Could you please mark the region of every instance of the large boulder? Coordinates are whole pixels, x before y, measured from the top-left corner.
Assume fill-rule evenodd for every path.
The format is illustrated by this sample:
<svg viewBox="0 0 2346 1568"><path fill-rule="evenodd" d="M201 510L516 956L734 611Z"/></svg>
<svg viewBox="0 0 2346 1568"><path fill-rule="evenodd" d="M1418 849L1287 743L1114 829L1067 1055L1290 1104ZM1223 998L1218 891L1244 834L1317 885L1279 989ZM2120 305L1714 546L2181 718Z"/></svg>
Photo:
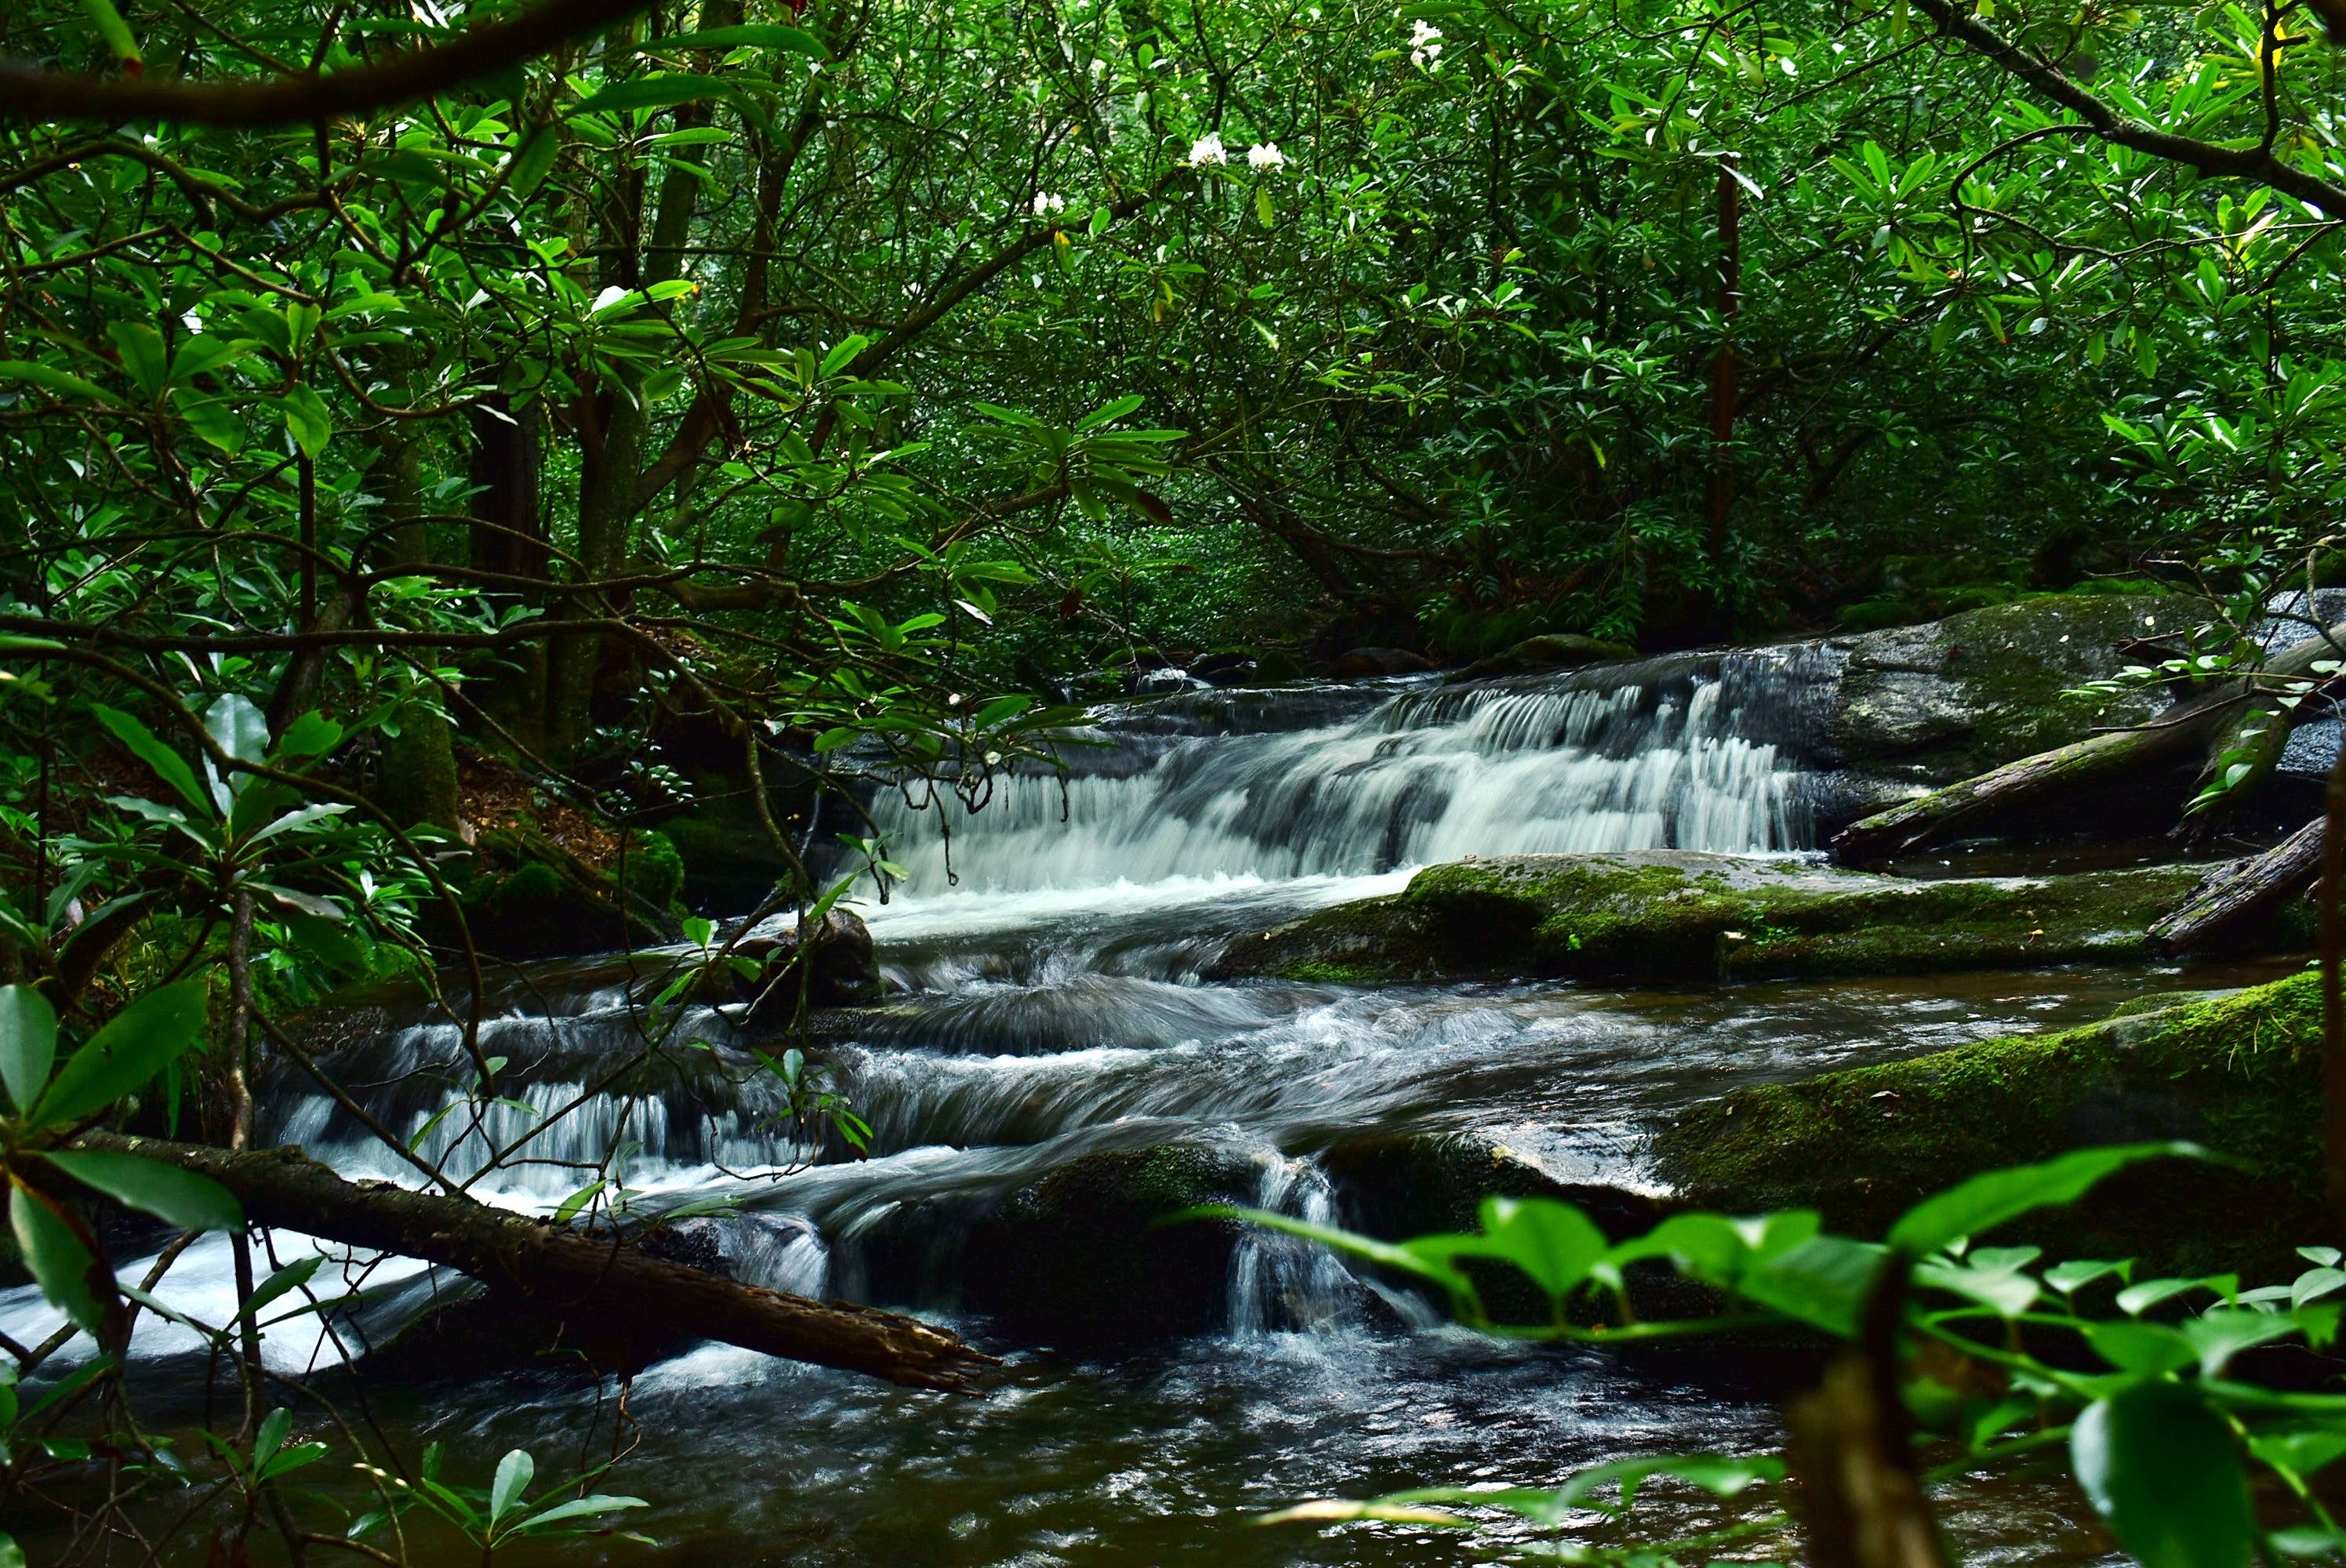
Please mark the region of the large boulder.
<svg viewBox="0 0 2346 1568"><path fill-rule="evenodd" d="M1885 782L1934 788L2085 737L2092 726L2139 723L2155 716L2168 699L2157 688L2122 696L2070 695L2092 681L2111 678L2126 665L2156 661L2120 652L2125 644L2184 632L2214 617L2215 606L2194 596L2150 595L2055 595L1970 611L1938 621L1831 640L1825 647L1845 657L1829 728L1830 743L1846 767Z"/></svg>
<svg viewBox="0 0 2346 1568"><path fill-rule="evenodd" d="M2033 966L2086 960L2131 961L2154 957L2145 932L2198 885L2203 868L2170 865L2039 878L1902 879L1793 860L1766 860L1687 851L1655 850L1476 859L1427 869L1396 896L1337 905L1270 931L1236 938L1208 970L1215 979L1262 975L1343 984L1534 974L1622 981L1707 981ZM2261 933L2279 942L2291 932Z"/></svg>
<svg viewBox="0 0 2346 1568"><path fill-rule="evenodd" d="M2336 1223L2322 1202L2320 1005L2317 978L2305 974L2214 1000L2197 1000L2055 1033L1989 1040L1896 1063L1829 1074L1800 1084L1749 1087L1694 1108L1657 1139L1658 1166L1687 1203L1745 1214L1786 1207L1817 1207L1832 1228L1876 1237L1913 1202L1984 1171L2044 1160L2073 1148L2168 1138L2192 1139L2229 1157L2225 1164L2165 1159L2120 1175L2076 1207L2044 1211L1994 1231L1994 1241L2041 1244L2057 1257L2139 1258L2135 1277L2232 1271L2268 1279L2295 1273L2294 1247L2327 1237Z"/></svg>

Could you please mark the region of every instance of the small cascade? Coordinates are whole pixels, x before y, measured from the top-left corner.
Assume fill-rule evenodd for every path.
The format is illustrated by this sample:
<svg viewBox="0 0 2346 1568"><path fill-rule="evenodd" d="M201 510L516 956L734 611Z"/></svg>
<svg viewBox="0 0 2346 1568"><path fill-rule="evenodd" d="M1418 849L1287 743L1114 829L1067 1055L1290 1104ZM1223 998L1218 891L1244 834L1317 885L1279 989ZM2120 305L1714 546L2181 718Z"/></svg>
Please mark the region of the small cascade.
<svg viewBox="0 0 2346 1568"><path fill-rule="evenodd" d="M1032 770L998 776L977 814L947 803L948 846L936 812L884 791L872 810L921 897L944 890L950 873L973 891L1080 889L1190 878L1360 876L1471 855L1667 848L1758 853L1804 849L1812 838L1802 754L1811 677L1800 649L1668 657L1526 681L1402 688L1366 712L1285 731L1188 717L1188 734L1169 736L1117 712L1101 728L1119 744L1107 754L1070 751L1068 778Z"/></svg>
<svg viewBox="0 0 2346 1568"><path fill-rule="evenodd" d="M1362 1288L1329 1247L1260 1227L1248 1227L1232 1254L1229 1291L1229 1330L1235 1338L1253 1338L1281 1331L1324 1331L1341 1326L1353 1315ZM1262 1171L1254 1207L1316 1225L1331 1227L1339 1224L1334 1192L1325 1174L1309 1157L1290 1157L1269 1151L1260 1156Z"/></svg>

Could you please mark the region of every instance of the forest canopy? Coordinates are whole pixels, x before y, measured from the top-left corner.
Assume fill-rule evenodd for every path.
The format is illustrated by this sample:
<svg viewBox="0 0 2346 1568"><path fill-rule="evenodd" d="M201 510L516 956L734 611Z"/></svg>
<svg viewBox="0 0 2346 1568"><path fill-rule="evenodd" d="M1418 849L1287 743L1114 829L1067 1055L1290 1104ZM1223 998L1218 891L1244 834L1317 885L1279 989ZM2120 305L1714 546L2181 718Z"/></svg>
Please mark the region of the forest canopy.
<svg viewBox="0 0 2346 1568"><path fill-rule="evenodd" d="M286 1502L289 1432L257 1314L294 1292L329 1319L349 1303L253 1247L248 1223L455 1270L538 1310L576 1309L628 1372L687 1316L729 1345L948 1390L991 1363L948 1328L730 1279L656 1250L625 1168L642 1107L707 1071L799 1162L865 1154L875 1130L813 1050L809 1015L877 994L872 942L844 903L908 879L872 799L980 807L1018 777L1058 782L1090 703L1234 671L1260 681L1465 667L1540 636L1596 657L1862 632L2055 595L2212 595L2223 647L2132 684L2218 683L2277 587L2339 581L2333 518L2346 489L2344 13L2331 0L2131 6L2025 0L34 0L0 16L0 1133L15 1256L66 1320L38 1345L1 1338L0 1471L106 1463L107 1496L70 1505L76 1550L132 1523L127 1495L178 1481L116 1375L158 1280L208 1232L230 1232L230 1315L195 1331L241 1391L205 1424L239 1549L263 1519L293 1557L423 1508L481 1545L601 1522L638 1500L589 1492L524 1516L528 1454L475 1492L361 1441L382 1510L326 1533ZM505 961L618 952L627 1046L556 1105L494 1047ZM441 1107L393 1125L302 1022L322 1000L395 983L434 1010ZM2288 735L2239 686L2202 701L2157 755L2206 749L2214 794L2270 772ZM288 1084L356 1131L396 1193L261 1145ZM33 1410L101 1409L121 1443L20 1449L15 1377L50 1378L78 1337L101 1348ZM1885 858L1952 837L1975 803L1937 794L1855 830ZM542 1165L563 1174L543 1226L474 1201L484 1176ZM121 1214L170 1235L145 1286L113 1278ZM2338 673L2310 642L2265 670L2300 699ZM773 1032L721 1051L692 1032L721 1003ZM2320 850L2310 828L2256 892L2296 896ZM2101 773L2137 769L2152 743L2102 740ZM2066 782L1992 772L1998 806ZM1552 1302L1602 1279L1591 1250ZM1482 1312L1446 1254L1437 1283ZM627 1114L576 1135L600 1095Z"/></svg>

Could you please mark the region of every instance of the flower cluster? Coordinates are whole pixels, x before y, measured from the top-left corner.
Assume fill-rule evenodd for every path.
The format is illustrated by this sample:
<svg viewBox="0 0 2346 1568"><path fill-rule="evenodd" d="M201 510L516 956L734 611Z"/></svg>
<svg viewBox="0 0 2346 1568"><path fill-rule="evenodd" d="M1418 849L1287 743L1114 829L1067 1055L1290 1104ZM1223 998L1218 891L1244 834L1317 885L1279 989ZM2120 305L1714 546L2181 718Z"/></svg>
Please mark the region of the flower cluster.
<svg viewBox="0 0 2346 1568"><path fill-rule="evenodd" d="M1186 162L1194 167L1212 167L1227 165L1230 160L1230 153L1218 132L1209 132L1193 142ZM1274 141L1253 145L1246 154L1248 165L1258 170L1275 171L1284 168L1288 158Z"/></svg>
<svg viewBox="0 0 2346 1568"><path fill-rule="evenodd" d="M1412 64L1418 66L1431 68L1442 52L1443 32L1421 16L1415 20L1410 41Z"/></svg>
<svg viewBox="0 0 2346 1568"><path fill-rule="evenodd" d="M1033 199L1032 210L1035 217L1041 219L1064 210L1066 206L1065 196L1038 191Z"/></svg>

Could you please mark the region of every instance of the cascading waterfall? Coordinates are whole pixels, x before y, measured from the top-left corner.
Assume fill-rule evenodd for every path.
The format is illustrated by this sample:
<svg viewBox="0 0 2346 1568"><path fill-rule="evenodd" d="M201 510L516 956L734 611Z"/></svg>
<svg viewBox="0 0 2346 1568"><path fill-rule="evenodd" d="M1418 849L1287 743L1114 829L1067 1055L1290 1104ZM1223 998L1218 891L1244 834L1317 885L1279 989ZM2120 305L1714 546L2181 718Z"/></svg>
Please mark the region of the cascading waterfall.
<svg viewBox="0 0 2346 1568"><path fill-rule="evenodd" d="M1229 1304L1229 1331L1239 1338L1257 1337L1280 1330L1327 1330L1351 1319L1361 1288L1335 1255L1323 1247L1280 1232L1250 1227L1233 1249L1230 1268ZM1271 1150L1258 1156L1262 1170L1254 1207L1326 1227L1339 1223L1333 1187L1315 1162L1304 1157L1285 1157Z"/></svg>
<svg viewBox="0 0 2346 1568"><path fill-rule="evenodd" d="M1661 659L1525 682L1400 690L1369 712L1341 722L1286 732L1193 733L1156 748L1154 763L1136 771L1128 755L1107 766L1071 751L1071 778L1021 771L998 776L977 814L947 803L943 837L937 811L883 790L873 810L917 897L942 891L952 874L969 891L1070 890L1203 877L1358 876L1475 854L1674 848L1741 853L1804 849L1811 835L1798 749L1802 655L1771 650Z"/></svg>
<svg viewBox="0 0 2346 1568"><path fill-rule="evenodd" d="M728 1198L736 1209L685 1222L738 1278L804 1294L856 1293L884 1267L896 1299L951 1303L962 1236L1004 1196L1087 1156L1198 1138L1257 1150L1252 1204L1311 1222L1335 1223L1340 1196L1315 1158L1290 1153L1363 1125L1404 1125L1429 1108L1517 1104L1548 1080L1531 1065L1559 1052L1622 1053L1624 1026L1583 1027L1572 1013L1429 996L1409 1000L1198 984L1198 961L1233 932L1287 919L1314 903L1397 888L1408 867L1469 854L1647 848L1782 852L1810 841L1803 655L1768 652L1682 657L1477 687L1413 682L1193 695L1102 712L1103 748L1070 748L1070 777L1006 774L980 814L951 818L960 891L950 896L937 820L885 793L873 809L913 876L911 899L866 908L897 993L887 1008L854 1017L825 1056L874 1129L870 1160L826 1165L783 1133L776 1094L722 1011L698 1006L672 1035L715 1048L660 1051L614 1084L610 1074L645 1050L647 972L618 959L535 967L495 981L476 1044L496 1070L485 1099L460 1028L418 1007L352 1035L332 1064L372 1119L489 1201L543 1214L600 1173L625 1186L638 1217ZM1228 1328L1241 1338L1357 1326L1369 1290L1323 1247L1255 1231L1237 1243L1227 1280ZM412 1181L413 1174L346 1108L290 1077L272 1087L267 1138L298 1144L352 1176ZM370 1334L425 1306L441 1288L393 1259L370 1268ZM230 1303L225 1247L208 1239L178 1265L174 1287L201 1317ZM51 1310L23 1293L0 1305L0 1328L38 1339ZM193 1339L150 1318L141 1349L191 1349ZM320 1354L313 1338L283 1336L271 1360L301 1367ZM1613 1145L1583 1150L1585 1120L1563 1135L1615 1180ZM482 1176L494 1149L520 1154Z"/></svg>

